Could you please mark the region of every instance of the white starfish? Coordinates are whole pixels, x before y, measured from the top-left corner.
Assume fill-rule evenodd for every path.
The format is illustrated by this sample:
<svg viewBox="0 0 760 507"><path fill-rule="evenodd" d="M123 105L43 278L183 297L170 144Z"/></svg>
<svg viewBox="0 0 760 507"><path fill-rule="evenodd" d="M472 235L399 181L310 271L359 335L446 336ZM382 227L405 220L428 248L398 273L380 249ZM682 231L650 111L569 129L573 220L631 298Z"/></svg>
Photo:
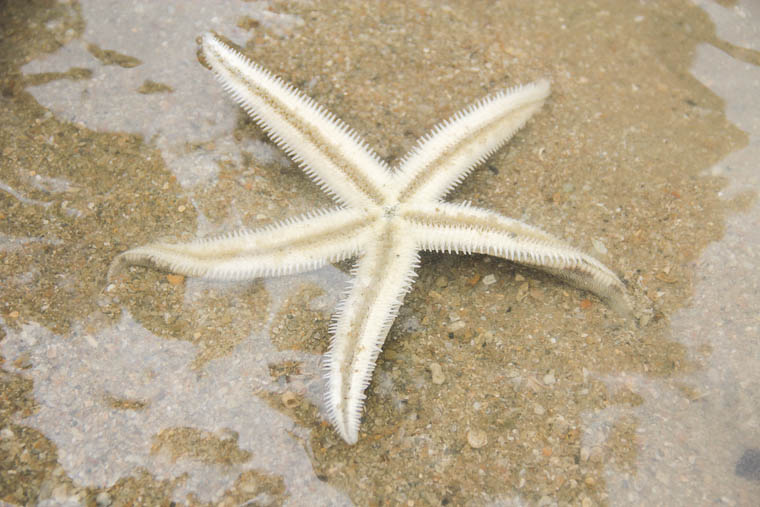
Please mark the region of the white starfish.
<svg viewBox="0 0 760 507"><path fill-rule="evenodd" d="M623 310L630 308L625 288L616 275L597 260L535 228L484 209L441 201L443 197L477 166L502 146L541 106L550 91L546 80L496 93L458 113L423 137L395 170L391 170L352 129L302 93L209 34L202 37L202 53L221 84L267 133L316 183L336 200L340 207L315 212L267 228L181 244L156 243L131 249L115 258L108 277L125 265L141 264L187 275L219 280L248 279L314 270L328 263L357 257L352 283L338 307L330 330L332 338L326 358L327 402L329 418L343 439L350 444L356 443L365 395L377 358L399 308L414 279L420 250L487 254L543 269L594 293Z"/></svg>

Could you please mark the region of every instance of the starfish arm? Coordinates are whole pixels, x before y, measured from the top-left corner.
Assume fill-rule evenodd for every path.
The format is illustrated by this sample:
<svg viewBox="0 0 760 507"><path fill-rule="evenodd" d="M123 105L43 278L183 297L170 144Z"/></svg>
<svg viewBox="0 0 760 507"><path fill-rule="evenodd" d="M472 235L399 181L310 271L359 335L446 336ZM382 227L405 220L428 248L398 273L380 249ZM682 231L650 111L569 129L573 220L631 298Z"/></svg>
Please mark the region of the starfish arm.
<svg viewBox="0 0 760 507"><path fill-rule="evenodd" d="M317 269L327 263L338 261L358 255L369 238L372 219L369 215L350 209L335 209L316 212L255 231L240 231L232 234L176 244L166 243L154 243L128 250L115 258L108 272L108 279L112 278L124 267L130 265L143 265L186 275L218 280L238 280L295 273Z"/></svg>
<svg viewBox="0 0 760 507"><path fill-rule="evenodd" d="M355 266L355 276L346 295L340 304L331 328L332 339L330 349L326 356L326 377L327 383L326 400L330 420L344 440L351 445L357 441L361 414L364 403L366 389L370 382L377 358L405 295L411 287L419 260L414 239L392 223L379 224L375 239Z"/></svg>
<svg viewBox="0 0 760 507"><path fill-rule="evenodd" d="M358 207L373 203L380 204L386 200L391 173L388 167L366 144L356 132L301 92L217 39L214 35L207 33L202 37L202 48L205 59L221 84L264 130L276 144L286 152L320 187L340 203Z"/></svg>
<svg viewBox="0 0 760 507"><path fill-rule="evenodd" d="M551 90L548 80L541 80L530 84L502 91L493 96L485 98L456 114L451 118L439 124L429 133L422 137L418 143L404 158L394 180L394 188L401 202L424 201L432 202L443 197L466 177L470 171L483 162L510 139L542 105Z"/></svg>
<svg viewBox="0 0 760 507"><path fill-rule="evenodd" d="M618 312L629 315L631 311L631 303L624 285L613 272L598 260L572 247L551 235L531 226L490 211L465 205L440 202L406 207L400 214L412 227L409 234L416 238L420 249L429 251L486 254L535 267L566 280L582 289L590 291L606 301Z"/></svg>

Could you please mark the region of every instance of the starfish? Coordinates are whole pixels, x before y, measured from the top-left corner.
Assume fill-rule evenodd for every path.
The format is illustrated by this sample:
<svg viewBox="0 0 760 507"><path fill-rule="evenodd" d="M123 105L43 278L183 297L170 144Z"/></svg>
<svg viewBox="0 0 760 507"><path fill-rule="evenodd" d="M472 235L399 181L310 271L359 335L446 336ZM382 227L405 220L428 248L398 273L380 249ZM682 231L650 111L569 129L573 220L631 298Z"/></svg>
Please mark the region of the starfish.
<svg viewBox="0 0 760 507"><path fill-rule="evenodd" d="M332 425L347 443L356 444L365 397L379 353L401 305L414 280L420 251L487 254L544 270L597 295L625 313L631 306L621 279L599 261L540 230L513 219L464 203L444 202L445 195L508 140L540 108L551 90L547 80L505 90L483 99L436 126L392 169L363 142L357 133L310 98L209 33L200 40L203 58L225 90L243 107L272 140L339 204L335 208L317 211L268 227L179 244L155 243L133 248L117 256L109 270L109 279L126 265L142 265L186 275L218 280L238 280L298 273L350 258L357 258L349 287L338 306L330 326L331 344L325 357L327 413Z"/></svg>

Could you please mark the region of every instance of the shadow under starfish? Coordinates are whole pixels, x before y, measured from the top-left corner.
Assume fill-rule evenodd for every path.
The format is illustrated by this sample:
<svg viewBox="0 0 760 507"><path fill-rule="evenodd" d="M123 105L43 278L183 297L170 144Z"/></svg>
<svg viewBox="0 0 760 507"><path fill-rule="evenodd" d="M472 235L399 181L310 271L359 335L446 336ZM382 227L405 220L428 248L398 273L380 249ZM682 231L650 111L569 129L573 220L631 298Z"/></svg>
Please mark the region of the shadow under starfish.
<svg viewBox="0 0 760 507"><path fill-rule="evenodd" d="M330 420L343 439L353 445L357 440L365 393L387 334L414 279L420 250L461 253L482 253L539 268L601 297L621 313L631 313L631 304L623 284L615 274L596 259L531 226L481 208L441 200L476 167L507 142L541 106L551 90L547 80L499 92L468 107L423 136L394 170L381 160L352 129L303 94L210 34L202 36L202 55L222 85L280 147L339 204L336 208L318 211L266 228L180 244L156 243L134 248L119 255L109 268L109 279L126 265L145 265L186 275L218 280L238 280L303 272L349 258L358 258L349 288L338 306L331 327L331 345L326 357L327 403Z"/></svg>

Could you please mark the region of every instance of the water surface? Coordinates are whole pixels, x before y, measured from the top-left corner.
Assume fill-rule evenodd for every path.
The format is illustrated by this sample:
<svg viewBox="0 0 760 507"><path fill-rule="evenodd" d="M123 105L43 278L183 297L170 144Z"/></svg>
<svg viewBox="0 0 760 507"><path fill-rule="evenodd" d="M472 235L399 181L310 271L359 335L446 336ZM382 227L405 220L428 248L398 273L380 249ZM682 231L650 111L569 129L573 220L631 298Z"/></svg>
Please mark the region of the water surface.
<svg viewBox="0 0 760 507"><path fill-rule="evenodd" d="M323 504L619 505L748 504L760 496L760 356L758 208L760 13L753 3L511 2L320 2L316 5L281 2L124 2L6 1L0 46L0 393L0 500L13 503L108 503ZM346 263L307 275L219 285L134 267L116 281L104 279L110 260L124 249L158 239L181 240L267 224L332 203L239 111L197 59L197 36L210 29L220 33L348 122L393 164L434 124L490 92L543 77L552 79L553 95L527 127L451 195L542 227L600 258L624 277L636 302L636 320L621 318L594 298L540 273L484 256L424 255L418 278L389 336L368 394L359 444L347 447L324 420L320 356L327 349L329 317L349 277Z"/></svg>

